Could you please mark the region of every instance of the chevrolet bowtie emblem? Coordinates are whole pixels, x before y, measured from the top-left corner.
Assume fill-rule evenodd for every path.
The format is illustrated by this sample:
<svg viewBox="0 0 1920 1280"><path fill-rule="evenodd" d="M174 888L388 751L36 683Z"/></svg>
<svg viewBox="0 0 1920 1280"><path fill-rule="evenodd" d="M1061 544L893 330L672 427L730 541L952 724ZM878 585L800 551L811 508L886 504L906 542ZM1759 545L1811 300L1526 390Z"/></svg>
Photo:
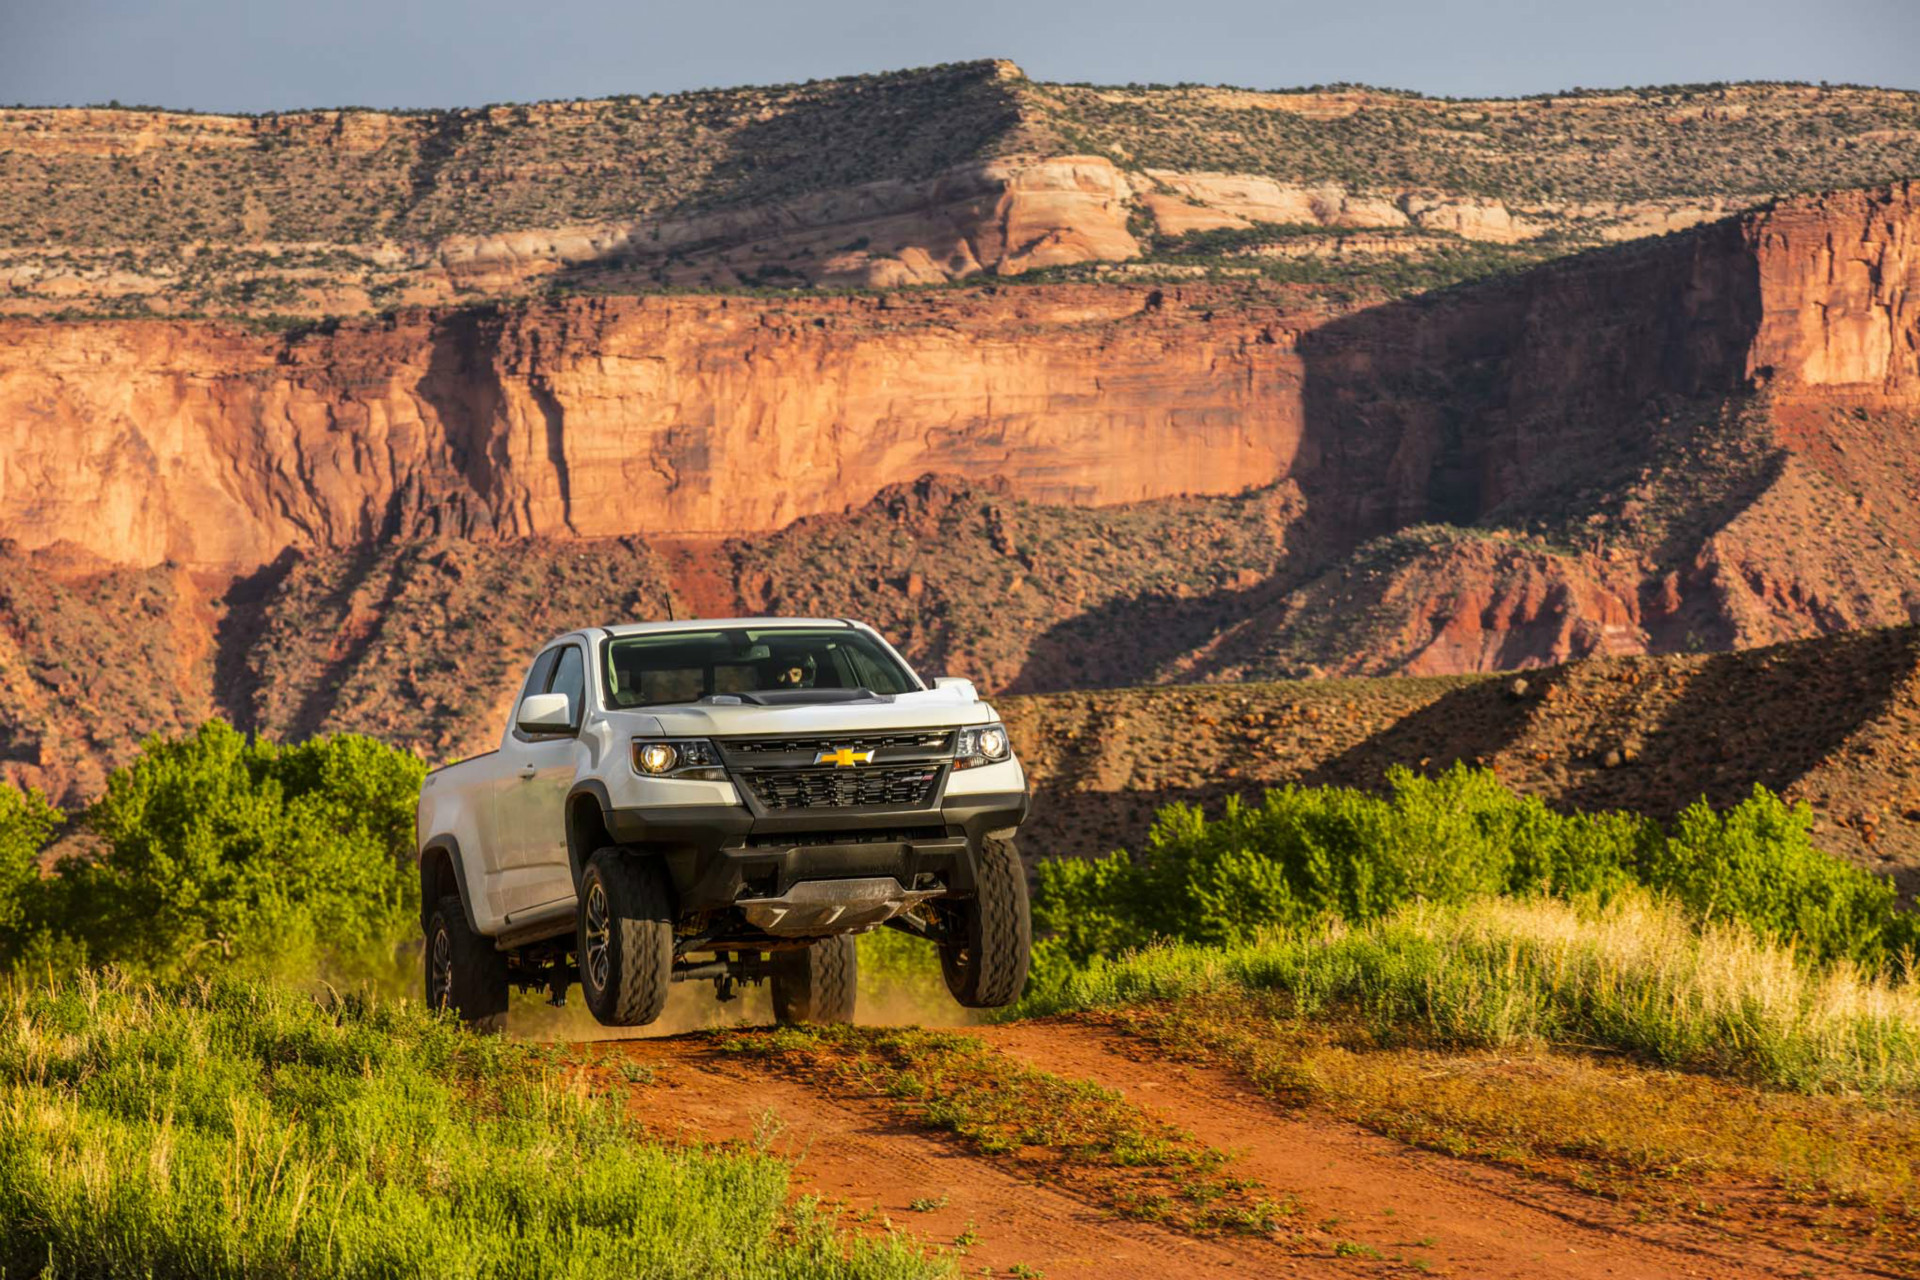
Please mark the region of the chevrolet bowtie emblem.
<svg viewBox="0 0 1920 1280"><path fill-rule="evenodd" d="M815 764L831 764L837 767L848 767L871 763L874 755L873 750L857 751L851 748L841 748L834 751L821 751L816 753Z"/></svg>

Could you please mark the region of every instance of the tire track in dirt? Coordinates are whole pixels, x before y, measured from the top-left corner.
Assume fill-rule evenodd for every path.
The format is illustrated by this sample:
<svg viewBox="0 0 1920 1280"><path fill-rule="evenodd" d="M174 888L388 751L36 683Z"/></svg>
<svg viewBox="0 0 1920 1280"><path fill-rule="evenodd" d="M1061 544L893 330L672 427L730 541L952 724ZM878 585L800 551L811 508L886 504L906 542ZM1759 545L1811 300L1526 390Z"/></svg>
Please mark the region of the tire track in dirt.
<svg viewBox="0 0 1920 1280"><path fill-rule="evenodd" d="M875 1103L835 1098L716 1049L705 1035L602 1042L592 1056L598 1062L633 1061L653 1070L653 1082L632 1086L630 1112L656 1135L670 1141L756 1141L795 1165L795 1188L879 1217L933 1244L950 1245L970 1228L977 1236L959 1265L963 1275L987 1265L1002 1276L1018 1263L1042 1272L1051 1280L1167 1280L1172 1277L1378 1275L1378 1267L1300 1257L1260 1236L1196 1238L1143 1222L1126 1221L1050 1186L1024 1180L1007 1164L974 1154L950 1136L913 1125ZM915 1200L936 1207L916 1211Z"/></svg>
<svg viewBox="0 0 1920 1280"><path fill-rule="evenodd" d="M1235 1159L1234 1171L1262 1182L1273 1194L1294 1194L1311 1220L1340 1219L1333 1232L1392 1257L1420 1258L1440 1273L1494 1280L1527 1277L1653 1277L1893 1276L1808 1243L1803 1248L1715 1231L1701 1224L1636 1222L1624 1207L1488 1164L1420 1150L1339 1120L1281 1109L1231 1072L1152 1058L1152 1048L1106 1028L1067 1021L1038 1021L973 1028L989 1044L1038 1069L1094 1081Z"/></svg>

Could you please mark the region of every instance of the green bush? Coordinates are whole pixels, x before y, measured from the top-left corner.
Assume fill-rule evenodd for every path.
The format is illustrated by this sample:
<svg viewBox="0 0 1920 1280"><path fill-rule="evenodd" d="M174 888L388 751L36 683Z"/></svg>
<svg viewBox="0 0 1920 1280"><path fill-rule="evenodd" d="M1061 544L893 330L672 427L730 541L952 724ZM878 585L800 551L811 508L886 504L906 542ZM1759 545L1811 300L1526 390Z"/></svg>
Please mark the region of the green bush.
<svg viewBox="0 0 1920 1280"><path fill-rule="evenodd" d="M790 1205L787 1165L761 1152L669 1146L653 1141L624 1113L625 1091L603 1092L560 1052L471 1034L414 1006L354 999L321 1001L225 977L159 990L83 977L71 986L0 991L0 1274L104 1277L598 1277L612 1275L893 1280L950 1273L893 1237L845 1236L805 1204Z"/></svg>
<svg viewBox="0 0 1920 1280"><path fill-rule="evenodd" d="M1678 816L1668 837L1651 845L1640 871L1644 883L1672 894L1699 919L1738 921L1769 937L1793 943L1809 956L1822 960L1844 957L1871 968L1896 960L1911 966L1912 953L1920 949L1920 916L1898 910L1892 884L1818 850L1811 838L1812 813L1804 804L1792 806L1758 785L1747 801L1719 815L1701 800Z"/></svg>
<svg viewBox="0 0 1920 1280"><path fill-rule="evenodd" d="M1075 963L1164 939L1216 945L1245 944L1269 929L1298 927L1326 918L1365 924L1412 902L1452 903L1498 894L1607 897L1635 884L1672 894L1699 918L1736 920L1822 961L1845 957L1872 967L1898 961L1920 938L1913 915L1897 911L1892 885L1820 852L1809 840L1810 815L1762 789L1723 815L1699 803L1666 828L1652 819L1621 812L1564 815L1509 790L1491 773L1458 766L1434 779L1392 769L1384 797L1344 788L1280 787L1252 806L1230 799L1221 818L1209 820L1194 806L1174 805L1159 813L1142 857L1041 863L1035 900L1036 923L1052 933L1044 954Z"/></svg>
<svg viewBox="0 0 1920 1280"><path fill-rule="evenodd" d="M38 864L42 849L64 819L62 812L50 805L36 788L23 791L9 784L0 783L0 955L10 954L19 947L43 909L37 899L42 882Z"/></svg>
<svg viewBox="0 0 1920 1280"><path fill-rule="evenodd" d="M404 937L417 917L417 878L411 867L414 811L424 767L415 757L356 734L317 738L292 748L247 738L224 722L212 721L180 740L149 739L135 763L116 772L83 821L100 845L93 856L65 860L45 896L50 903L43 930L71 941L89 960L160 977L233 966L252 973L310 976L320 968L345 978L385 977L393 943Z"/></svg>

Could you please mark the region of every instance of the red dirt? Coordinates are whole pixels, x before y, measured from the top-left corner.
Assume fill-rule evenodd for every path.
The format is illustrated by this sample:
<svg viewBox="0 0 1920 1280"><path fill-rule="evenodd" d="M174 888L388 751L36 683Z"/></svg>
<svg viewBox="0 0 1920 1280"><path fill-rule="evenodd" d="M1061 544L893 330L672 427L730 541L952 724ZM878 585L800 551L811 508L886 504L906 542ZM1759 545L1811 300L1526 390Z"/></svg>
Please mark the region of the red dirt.
<svg viewBox="0 0 1920 1280"><path fill-rule="evenodd" d="M1881 1274L1811 1245L1797 1248L1680 1223L1636 1222L1619 1206L1482 1163L1419 1150L1338 1120L1279 1108L1229 1072L1143 1057L1145 1047L1115 1032L1072 1022L1027 1022L978 1029L988 1043L1040 1069L1096 1081L1235 1158L1238 1171L1278 1192L1294 1193L1313 1220L1341 1219L1337 1234L1392 1255L1421 1256L1441 1272L1475 1277L1846 1276Z"/></svg>
<svg viewBox="0 0 1920 1280"><path fill-rule="evenodd" d="M1014 1166L970 1152L955 1138L905 1122L876 1099L833 1097L717 1049L705 1035L621 1042L604 1049L654 1068L654 1081L632 1089L633 1113L659 1136L687 1141L758 1141L796 1165L796 1192L814 1194L945 1247L970 1228L978 1234L962 1261L962 1272L1024 1264L1056 1280L1203 1275L1413 1274L1418 1263L1438 1274L1477 1277L1709 1277L1878 1275L1824 1248L1749 1237L1696 1224L1635 1221L1624 1207L1500 1168L1413 1149L1359 1127L1278 1107L1226 1072L1139 1057L1143 1046L1095 1026L1047 1022L974 1029L1000 1051L1048 1071L1095 1081L1235 1158L1232 1171L1299 1205L1298 1222L1327 1252L1309 1258L1265 1238L1228 1235L1199 1239L1148 1223L1125 1221L1056 1187L1023 1180ZM1379 1258L1334 1255L1342 1241L1376 1251ZM916 1199L939 1207L917 1212Z"/></svg>
<svg viewBox="0 0 1920 1280"><path fill-rule="evenodd" d="M1321 1269L1259 1238L1198 1239L1148 1224L1125 1221L1052 1188L1023 1181L1002 1166L974 1155L946 1135L921 1129L863 1102L829 1098L802 1084L757 1070L753 1063L719 1052L704 1035L615 1042L611 1050L655 1069L655 1081L633 1089L633 1111L656 1135L687 1141L765 1141L771 1153L796 1162L796 1189L886 1220L933 1244L948 1246L970 1228L977 1234L962 1263L963 1272L990 1265L998 1275L1021 1263L1055 1280L1160 1280L1175 1275L1315 1275ZM910 1207L916 1199L940 1204L925 1212Z"/></svg>
<svg viewBox="0 0 1920 1280"><path fill-rule="evenodd" d="M653 546L665 565L676 609L681 615L699 618L720 618L740 616L742 612L735 579L736 570L726 542L718 538L667 538L655 540Z"/></svg>

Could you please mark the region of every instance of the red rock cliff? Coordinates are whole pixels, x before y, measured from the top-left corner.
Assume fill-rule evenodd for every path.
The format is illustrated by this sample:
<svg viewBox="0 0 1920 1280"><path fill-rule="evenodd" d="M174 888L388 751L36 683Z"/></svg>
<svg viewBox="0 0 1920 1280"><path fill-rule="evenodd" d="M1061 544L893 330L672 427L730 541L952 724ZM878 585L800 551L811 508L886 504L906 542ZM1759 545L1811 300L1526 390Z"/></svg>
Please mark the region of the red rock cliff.
<svg viewBox="0 0 1920 1280"><path fill-rule="evenodd" d="M0 324L0 535L31 549L65 541L115 563L257 564L290 546L337 548L384 536L421 534L582 536L764 530L864 500L882 485L928 471L1006 478L1015 494L1057 503L1102 504L1295 480L1333 536L1356 539L1424 520L1470 521L1617 434L1659 397L1727 394L1758 378L1783 402L1920 405L1920 218L1912 186L1799 201L1667 239L1586 256L1503 282L1344 315L1288 310L1283 295L1137 287L1041 286L845 298L656 297L416 314L282 336L186 322Z"/></svg>

